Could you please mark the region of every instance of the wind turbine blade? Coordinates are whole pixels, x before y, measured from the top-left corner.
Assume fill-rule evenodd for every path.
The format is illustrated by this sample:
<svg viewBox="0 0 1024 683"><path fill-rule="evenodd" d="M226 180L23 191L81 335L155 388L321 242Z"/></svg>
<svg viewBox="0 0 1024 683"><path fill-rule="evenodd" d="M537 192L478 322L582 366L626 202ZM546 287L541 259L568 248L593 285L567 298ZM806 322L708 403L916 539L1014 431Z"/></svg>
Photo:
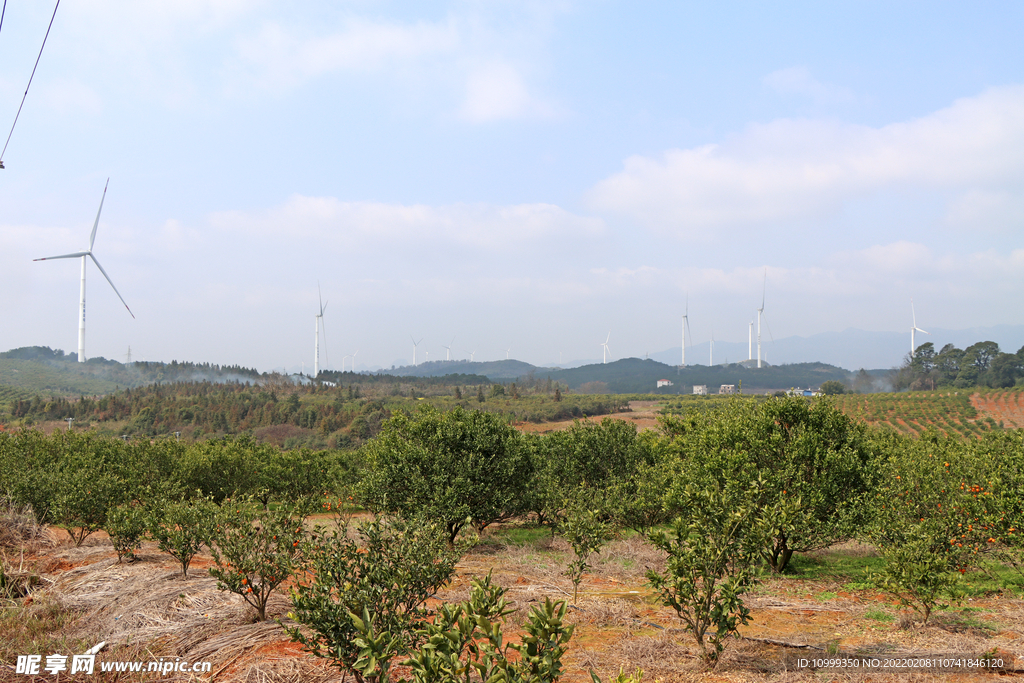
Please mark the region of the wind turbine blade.
<svg viewBox="0 0 1024 683"><path fill-rule="evenodd" d="M91 233L89 247L90 252L93 248L99 220L108 184L109 186L109 177L106 182L97 214Z"/></svg>
<svg viewBox="0 0 1024 683"><path fill-rule="evenodd" d="M83 251L70 254L46 257L37 259L33 259L33 261L51 260L55 259L76 258L84 256L91 255L91 252L87 251Z"/></svg>
<svg viewBox="0 0 1024 683"><path fill-rule="evenodd" d="M762 311L762 317L764 321L767 331L768 331L771 342L774 343L774 340L766 316L765 316Z"/></svg>
<svg viewBox="0 0 1024 683"><path fill-rule="evenodd" d="M914 329L919 332L921 332L925 334L930 334L930 333L920 328L915 327Z"/></svg>
<svg viewBox="0 0 1024 683"><path fill-rule="evenodd" d="M88 254L113 289L134 319L135 317L106 272L92 253Z"/></svg>
<svg viewBox="0 0 1024 683"><path fill-rule="evenodd" d="M914 329L918 329L916 325L916 313L914 307L913 300L911 300L912 308L912 315L913 327Z"/></svg>

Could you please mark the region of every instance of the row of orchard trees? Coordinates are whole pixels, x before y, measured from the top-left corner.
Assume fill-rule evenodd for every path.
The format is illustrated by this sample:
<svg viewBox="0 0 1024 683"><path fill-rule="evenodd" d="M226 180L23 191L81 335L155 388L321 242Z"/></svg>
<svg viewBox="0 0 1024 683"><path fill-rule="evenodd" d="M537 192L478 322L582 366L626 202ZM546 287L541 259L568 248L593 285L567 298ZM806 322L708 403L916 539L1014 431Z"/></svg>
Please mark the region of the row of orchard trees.
<svg viewBox="0 0 1024 683"><path fill-rule="evenodd" d="M761 571L785 571L794 555L855 537L876 546L885 562L873 581L927 618L936 605L958 594L963 576L991 559L1020 569L1024 479L1024 434L1005 430L974 440L947 439L932 433L915 440L853 422L827 401L781 398L757 402L742 399L663 418L661 433L643 432L621 420L578 423L568 430L545 435L521 434L499 415L457 408L444 413L428 406L412 414L396 412L352 462L338 454L276 450L245 439L178 444L173 441L129 444L89 435L55 433L49 437L33 432L0 433L0 488L18 502L31 504L42 521L61 524L79 535L109 523L110 510L133 502L160 500L198 507L250 495L260 503L317 499L330 489L349 489L363 507L409 520L424 518L439 529L447 548L458 548L463 531L515 518L533 519L567 538L577 557L567 572L577 586L589 560L615 527L633 528L668 554L667 572L648 576L666 604L676 609L710 666L716 663L730 635L750 618L742 597ZM311 588L303 609L327 631L342 617L349 637L359 630L359 607L374 604L369 583L359 601L339 606L339 587ZM309 557L362 562L360 552L345 540L322 541L310 547ZM340 586L362 585L338 574ZM391 558L396 571L403 571L403 558Z"/></svg>
<svg viewBox="0 0 1024 683"><path fill-rule="evenodd" d="M443 524L451 542L469 524L481 529L494 522L528 515L566 537L578 557L568 573L576 581L613 526L636 529L668 554L668 572L648 576L666 604L675 608L710 666L718 661L728 637L750 618L742 598L761 571L785 572L794 554L823 548L853 538L875 545L885 563L871 580L927 620L935 606L960 594L963 576L991 560L1016 569L1020 580L1022 550L1019 529L1024 519L1024 434L1005 430L974 440L949 439L932 433L916 440L854 422L825 400L782 398L760 402L738 400L715 410L698 410L662 419L662 433L641 432L625 422L578 423L567 431L543 436L521 435L490 415L457 410L443 414L428 408L414 415L395 415L365 448L365 474L358 485L359 499L372 510L406 515L423 514Z"/></svg>
<svg viewBox="0 0 1024 683"><path fill-rule="evenodd" d="M110 511L124 504L201 499L217 504L232 496L249 495L267 504L270 500L296 502L314 498L335 487L335 482L350 477L351 458L338 452L301 449L285 452L245 437L186 443L173 440L125 442L119 439L72 431L54 431L49 437L33 429L0 433L0 493L19 505L30 505L39 522L66 527L78 543L92 532L106 528Z"/></svg>

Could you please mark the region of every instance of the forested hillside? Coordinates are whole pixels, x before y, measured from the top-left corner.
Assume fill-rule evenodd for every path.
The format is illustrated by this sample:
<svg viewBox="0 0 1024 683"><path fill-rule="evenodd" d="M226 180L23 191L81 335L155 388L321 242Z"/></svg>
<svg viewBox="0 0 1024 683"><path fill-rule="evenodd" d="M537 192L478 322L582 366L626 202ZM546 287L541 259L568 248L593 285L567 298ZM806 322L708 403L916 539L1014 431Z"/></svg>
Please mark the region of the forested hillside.
<svg viewBox="0 0 1024 683"><path fill-rule="evenodd" d="M260 441L283 447L352 448L376 435L382 422L397 410L415 411L424 401L446 411L458 406L497 413L515 421L547 421L606 414L623 408L630 397L563 394L564 387L549 381L528 386L493 384L489 382L464 383L465 376L429 379L335 374L339 386L296 384L285 378L262 381L258 386L247 383L177 382L125 389L103 396L70 398L17 397L0 406L0 424L15 428L49 424L53 427L72 417L71 429L95 429L101 433L149 438L169 434L187 440L248 433Z"/></svg>

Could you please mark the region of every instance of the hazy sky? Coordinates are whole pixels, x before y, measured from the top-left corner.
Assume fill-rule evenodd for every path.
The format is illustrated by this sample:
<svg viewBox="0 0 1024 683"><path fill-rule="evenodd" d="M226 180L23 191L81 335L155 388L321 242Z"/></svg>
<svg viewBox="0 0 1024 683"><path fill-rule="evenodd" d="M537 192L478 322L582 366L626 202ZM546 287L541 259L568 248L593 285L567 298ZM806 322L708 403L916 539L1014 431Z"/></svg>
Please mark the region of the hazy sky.
<svg viewBox="0 0 1024 683"><path fill-rule="evenodd" d="M910 332L912 298L919 326L952 329L1024 322L1024 4L1017 2L862 2L714 3L614 1L282 2L242 0L64 0L0 172L0 350L33 344L76 350L79 264L72 260L32 263L33 258L84 250L106 179L111 178L94 251L135 314L133 321L95 267L89 266L86 356L172 360L311 369L318 279L326 306L327 359L333 368L358 349L358 367L411 361L411 334L422 340L416 359L443 359L448 344L459 358L516 358L538 364L599 356L607 335L613 359L676 346L687 296L693 340L745 341L768 275L765 313L774 338L854 328ZM10 0L0 35L0 130L6 139L54 6L41 0Z"/></svg>

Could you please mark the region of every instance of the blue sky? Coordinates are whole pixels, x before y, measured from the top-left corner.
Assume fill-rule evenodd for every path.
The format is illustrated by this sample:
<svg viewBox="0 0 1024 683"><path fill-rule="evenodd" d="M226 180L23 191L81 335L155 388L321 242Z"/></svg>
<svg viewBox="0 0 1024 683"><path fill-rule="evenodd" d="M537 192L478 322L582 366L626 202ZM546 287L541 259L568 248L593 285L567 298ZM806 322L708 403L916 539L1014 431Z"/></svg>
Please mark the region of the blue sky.
<svg viewBox="0 0 1024 683"><path fill-rule="evenodd" d="M133 321L94 267L89 269L87 356L181 359L267 368L311 366L318 279L327 305L326 365L358 350L357 366L387 366L412 359L410 335L424 339L417 360L442 358L449 343L457 356L489 361L506 355L537 364L597 357L609 332L613 358L676 347L686 298L694 341L745 341L768 273L765 313L774 338L842 330L909 331L911 298L923 329L1024 324L1024 7L1018 3L786 3L466 2L283 3L235 0L64 0L0 173L0 349L39 344L74 351L77 342L78 264L72 261L33 263L31 259L84 249L105 180L111 178L94 251L137 316ZM0 36L0 124L7 135L53 9L40 2L10 1Z"/></svg>

